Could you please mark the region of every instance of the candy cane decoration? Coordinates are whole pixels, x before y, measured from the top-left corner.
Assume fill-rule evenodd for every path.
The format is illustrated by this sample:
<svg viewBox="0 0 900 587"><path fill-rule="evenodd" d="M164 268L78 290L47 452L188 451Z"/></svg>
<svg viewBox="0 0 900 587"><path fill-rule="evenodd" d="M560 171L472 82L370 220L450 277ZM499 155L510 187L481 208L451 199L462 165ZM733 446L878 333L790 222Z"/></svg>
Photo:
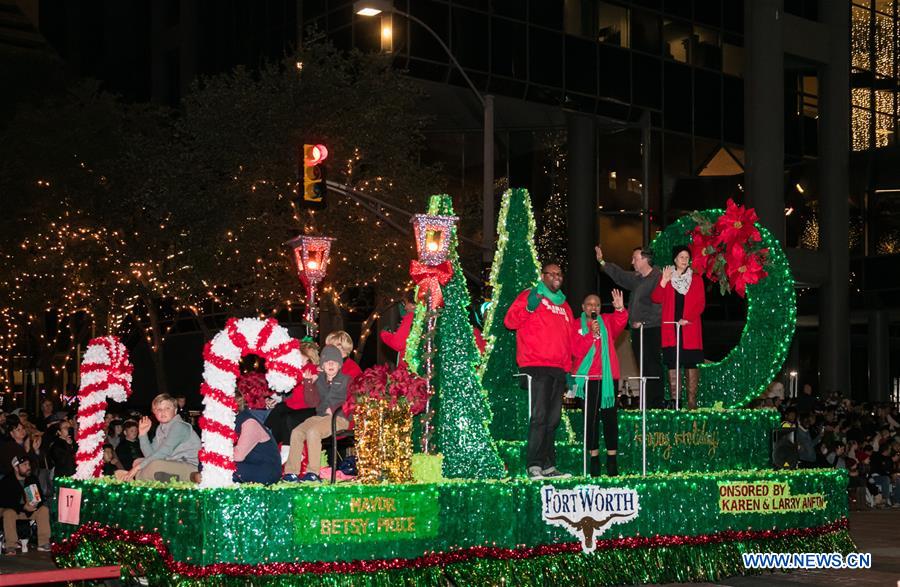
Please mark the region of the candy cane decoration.
<svg viewBox="0 0 900 587"><path fill-rule="evenodd" d="M237 407L234 399L240 359L249 354L257 355L266 360L266 379L270 388L280 394L286 394L296 387L306 360L300 352L300 343L273 319L266 320L248 318L228 320L225 329L217 334L204 350L204 381L201 387L205 412L199 421L202 444L199 459L202 464L202 478L201 487L221 487L233 484L232 477L234 469L235 416Z"/></svg>
<svg viewBox="0 0 900 587"><path fill-rule="evenodd" d="M107 407L107 398L123 403L131 393L131 386L133 366L129 361L127 349L116 336L106 336L92 339L87 347L80 370L81 380L77 418L78 428L76 439L79 450L76 455L76 471L73 478L80 479L99 477L102 470L102 446L105 438L104 419Z"/></svg>

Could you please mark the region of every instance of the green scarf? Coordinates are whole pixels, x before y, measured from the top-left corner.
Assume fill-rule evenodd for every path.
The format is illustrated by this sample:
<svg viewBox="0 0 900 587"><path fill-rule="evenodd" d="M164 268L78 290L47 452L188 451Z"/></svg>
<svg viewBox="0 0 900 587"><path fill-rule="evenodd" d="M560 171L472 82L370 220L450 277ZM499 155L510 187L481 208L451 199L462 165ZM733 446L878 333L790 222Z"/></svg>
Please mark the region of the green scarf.
<svg viewBox="0 0 900 587"><path fill-rule="evenodd" d="M598 316L597 321L600 327L601 353L602 374L601 383L601 409L607 409L613 407L615 401L613 381L608 343L608 336L606 327L602 318ZM582 376L588 375L595 356L596 348L593 342L578 368L576 374ZM587 314L581 313L581 332L589 332ZM576 379L579 383L576 388L576 396L584 399L584 390L583 379Z"/></svg>
<svg viewBox="0 0 900 587"><path fill-rule="evenodd" d="M562 305L566 299L565 294L561 291L552 292L542 281L539 281L535 287L540 295L547 298L556 305Z"/></svg>

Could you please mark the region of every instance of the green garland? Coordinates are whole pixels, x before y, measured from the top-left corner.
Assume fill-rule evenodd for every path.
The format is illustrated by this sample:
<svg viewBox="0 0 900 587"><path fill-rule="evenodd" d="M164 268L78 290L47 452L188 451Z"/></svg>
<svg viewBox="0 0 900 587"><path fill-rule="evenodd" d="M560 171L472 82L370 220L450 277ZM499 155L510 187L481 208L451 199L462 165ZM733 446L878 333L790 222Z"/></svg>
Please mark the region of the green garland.
<svg viewBox="0 0 900 587"><path fill-rule="evenodd" d="M712 582L731 576L763 573L744 568L741 554L749 552L852 552L855 546L846 529L818 536L739 541L657 548L630 548L598 551L591 554L567 554L543 556L522 560L480 559L446 565L352 574L288 574L251 577L218 575L203 579L174 575L168 570L160 554L153 546L114 541L95 540L82 542L72 553L56 558L61 567L85 567L112 564L122 564L124 580L130 575L146 577L151 585L212 585L227 586L260 585L283 586L349 586L365 584L372 587L402 585L429 587L442 587L446 585L494 585L503 584L541 587L549 583L571 585L610 585L660 583Z"/></svg>
<svg viewBox="0 0 900 587"><path fill-rule="evenodd" d="M719 401L726 408L743 407L762 393L780 370L789 351L796 323L796 298L793 278L788 261L777 239L766 229L757 223L762 239L762 246L769 249L768 276L758 283L747 286L747 320L738 345L720 362L700 364L700 384L698 392L698 405L710 407ZM697 223L689 216L684 216L668 226L651 244L657 266L671 265L671 254L674 246L690 244L690 232ZM713 209L698 213L713 221L723 214L723 210Z"/></svg>

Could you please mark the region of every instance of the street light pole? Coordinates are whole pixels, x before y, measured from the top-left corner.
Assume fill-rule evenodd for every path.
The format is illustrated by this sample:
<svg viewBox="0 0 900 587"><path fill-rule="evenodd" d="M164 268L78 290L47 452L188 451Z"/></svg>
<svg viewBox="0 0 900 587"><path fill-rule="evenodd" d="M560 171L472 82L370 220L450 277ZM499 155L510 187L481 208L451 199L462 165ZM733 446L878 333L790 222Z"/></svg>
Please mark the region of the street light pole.
<svg viewBox="0 0 900 587"><path fill-rule="evenodd" d="M422 20L408 13L395 8L392 3L384 0L362 0L354 3L354 13L364 16L374 16L382 12L398 15L421 26L434 38L443 49L453 65L463 78L482 106L484 115L483 154L483 219L482 258L485 264L489 264L493 256L495 230L494 225L494 107L493 95L482 95L439 35Z"/></svg>

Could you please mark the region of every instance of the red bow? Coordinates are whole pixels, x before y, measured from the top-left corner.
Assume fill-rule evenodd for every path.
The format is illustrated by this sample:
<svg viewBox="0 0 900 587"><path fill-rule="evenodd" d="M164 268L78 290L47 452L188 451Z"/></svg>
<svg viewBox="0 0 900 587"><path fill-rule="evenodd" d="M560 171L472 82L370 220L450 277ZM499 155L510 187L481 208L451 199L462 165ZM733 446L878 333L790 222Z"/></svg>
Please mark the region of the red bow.
<svg viewBox="0 0 900 587"><path fill-rule="evenodd" d="M414 282L419 286L418 299L425 300L426 296L430 294L431 302L433 308L443 307L443 295L440 286L448 283L453 274L453 268L450 262L446 261L436 266L428 266L416 260L412 260L410 267L410 275Z"/></svg>

